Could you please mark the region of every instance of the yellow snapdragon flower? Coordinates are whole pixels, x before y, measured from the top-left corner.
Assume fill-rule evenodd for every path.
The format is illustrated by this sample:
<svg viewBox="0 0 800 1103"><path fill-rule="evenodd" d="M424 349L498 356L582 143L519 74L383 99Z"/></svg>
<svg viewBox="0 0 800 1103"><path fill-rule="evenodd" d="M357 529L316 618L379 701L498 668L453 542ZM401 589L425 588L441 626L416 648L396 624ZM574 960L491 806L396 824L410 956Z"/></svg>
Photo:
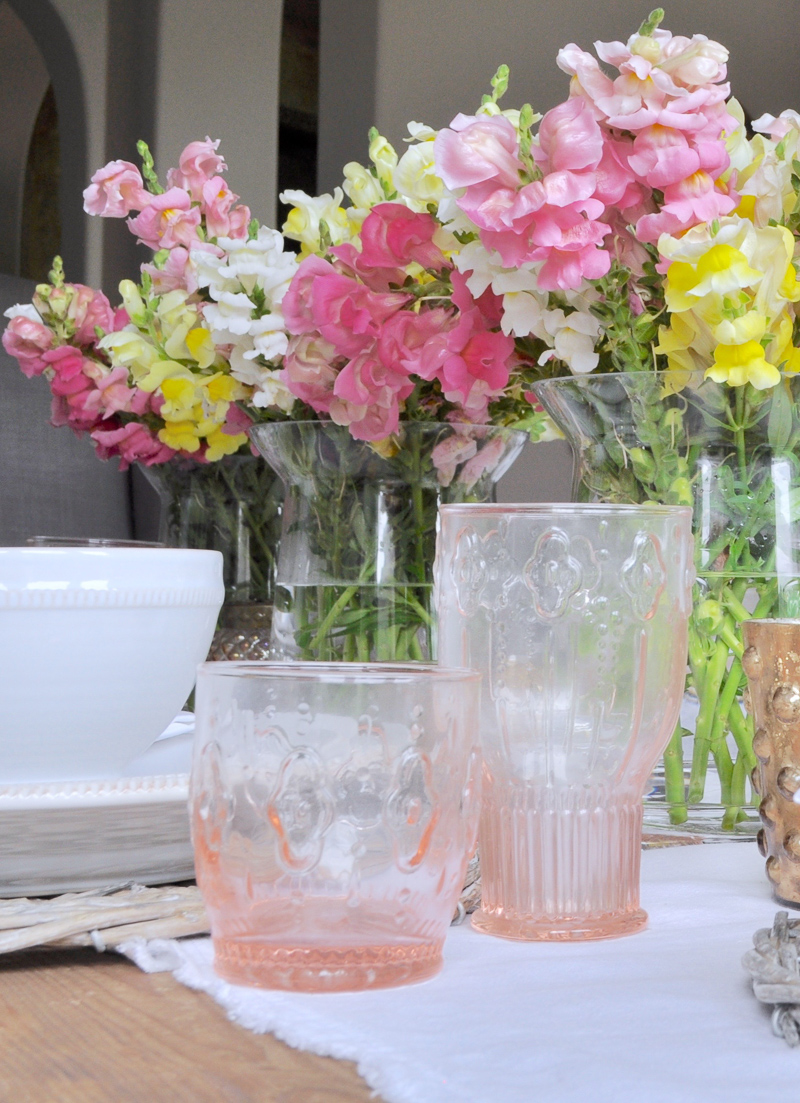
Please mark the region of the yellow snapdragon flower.
<svg viewBox="0 0 800 1103"><path fill-rule="evenodd" d="M696 268L696 281L687 294L697 299L712 293L723 295L753 286L760 281L764 273L751 267L744 253L730 245L722 243L713 245L698 261Z"/></svg>
<svg viewBox="0 0 800 1103"><path fill-rule="evenodd" d="M738 345L718 345L714 352L714 363L705 373L707 378L736 387L749 383L759 391L775 386L780 380L780 374L777 368L766 360L763 347L758 341L748 341Z"/></svg>
<svg viewBox="0 0 800 1103"><path fill-rule="evenodd" d="M190 420L167 422L157 435L160 441L176 451L182 451L193 453L200 449L200 439L196 423Z"/></svg>
<svg viewBox="0 0 800 1103"><path fill-rule="evenodd" d="M107 334L98 342L98 346L109 354L109 358L114 366L120 365L130 368L134 375L146 373L159 358L159 351L148 337L131 326L122 330Z"/></svg>
<svg viewBox="0 0 800 1103"><path fill-rule="evenodd" d="M285 236L301 243L301 256L322 252L320 237L320 222L325 221L333 244L340 244L351 239L352 232L347 213L341 205L343 197L342 189L337 187L332 194L325 194L315 197L308 196L305 192L297 190L287 190L280 194L281 202L294 204L282 228Z"/></svg>
<svg viewBox="0 0 800 1103"><path fill-rule="evenodd" d="M190 375L181 375L164 379L159 388L165 400L161 408L160 414L165 420L179 422L190 419L193 411L198 405L198 385L194 377Z"/></svg>
<svg viewBox="0 0 800 1103"><path fill-rule="evenodd" d="M233 454L238 451L241 446L247 443L248 439L247 434L242 433L233 435L225 433L221 427L209 433L206 438L207 444L206 458L211 462L221 459L223 456Z"/></svg>

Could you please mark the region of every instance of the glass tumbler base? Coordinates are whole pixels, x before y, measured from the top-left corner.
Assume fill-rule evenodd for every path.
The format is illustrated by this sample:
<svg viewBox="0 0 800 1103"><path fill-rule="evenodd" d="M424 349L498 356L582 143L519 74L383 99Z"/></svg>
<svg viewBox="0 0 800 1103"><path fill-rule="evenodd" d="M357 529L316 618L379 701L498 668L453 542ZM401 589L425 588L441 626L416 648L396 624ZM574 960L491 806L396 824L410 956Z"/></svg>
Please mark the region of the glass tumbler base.
<svg viewBox="0 0 800 1103"><path fill-rule="evenodd" d="M442 968L442 943L386 945L335 949L327 947L284 947L256 940L226 939L214 938L214 970L218 976L230 983L253 987L312 992L352 991L383 988L421 982L435 976Z"/></svg>
<svg viewBox="0 0 800 1103"><path fill-rule="evenodd" d="M618 937L636 933L647 925L647 914L642 908L631 912L590 917L577 917L570 919L523 918L518 917L512 918L490 914L480 910L473 913L471 921L474 928L483 933L512 940L525 941L584 941Z"/></svg>

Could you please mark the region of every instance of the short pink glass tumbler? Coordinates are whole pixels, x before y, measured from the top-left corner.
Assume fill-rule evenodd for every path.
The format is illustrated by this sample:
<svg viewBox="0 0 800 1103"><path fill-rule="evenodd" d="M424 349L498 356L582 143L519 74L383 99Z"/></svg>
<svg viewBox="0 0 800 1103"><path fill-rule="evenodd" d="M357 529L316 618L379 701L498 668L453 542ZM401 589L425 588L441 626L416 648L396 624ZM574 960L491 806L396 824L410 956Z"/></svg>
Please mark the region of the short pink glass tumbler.
<svg viewBox="0 0 800 1103"><path fill-rule="evenodd" d="M481 769L478 728L480 675L468 670L449 670L423 665L229 662L202 665L196 692L197 726L190 795L197 879L210 917L217 974L232 983L289 990L336 991L378 988L425 980L440 971L444 939L463 885L466 864L476 844Z"/></svg>
<svg viewBox="0 0 800 1103"><path fill-rule="evenodd" d="M472 918L476 929L507 938L533 940L583 940L625 935L645 926L647 916L639 905L642 800L648 776L674 730L683 696L692 569L691 510L680 506L542 505L455 505L442 507L435 571L439 614L439 660L441 664L472 667L483 672L481 735L484 760L483 801L480 828L482 907Z"/></svg>

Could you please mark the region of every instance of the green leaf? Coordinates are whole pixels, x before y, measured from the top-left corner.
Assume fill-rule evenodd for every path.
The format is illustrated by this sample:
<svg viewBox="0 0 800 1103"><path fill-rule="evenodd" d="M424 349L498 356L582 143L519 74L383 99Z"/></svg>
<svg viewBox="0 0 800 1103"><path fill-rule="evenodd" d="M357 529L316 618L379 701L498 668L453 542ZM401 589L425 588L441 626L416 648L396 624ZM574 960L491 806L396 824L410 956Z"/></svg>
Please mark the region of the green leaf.
<svg viewBox="0 0 800 1103"><path fill-rule="evenodd" d="M792 400L783 381L773 391L772 403L768 421L768 437L769 443L773 450L780 452L784 451L790 439L792 431L793 413Z"/></svg>

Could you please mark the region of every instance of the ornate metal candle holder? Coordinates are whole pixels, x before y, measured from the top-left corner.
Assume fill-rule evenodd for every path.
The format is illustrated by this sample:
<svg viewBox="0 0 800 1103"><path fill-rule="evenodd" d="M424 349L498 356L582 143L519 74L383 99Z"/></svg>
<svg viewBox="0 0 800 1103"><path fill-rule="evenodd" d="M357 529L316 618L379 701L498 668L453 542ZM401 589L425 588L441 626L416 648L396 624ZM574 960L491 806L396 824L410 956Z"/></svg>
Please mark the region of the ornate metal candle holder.
<svg viewBox="0 0 800 1103"><path fill-rule="evenodd" d="M759 848L766 859L766 872L776 895L782 901L800 905L800 807L796 795L800 796L800 620L753 620L743 623L745 649L742 662L749 684L746 700L755 724L753 748L759 762L752 772L752 785L762 798L759 810L763 825L758 837Z"/></svg>

